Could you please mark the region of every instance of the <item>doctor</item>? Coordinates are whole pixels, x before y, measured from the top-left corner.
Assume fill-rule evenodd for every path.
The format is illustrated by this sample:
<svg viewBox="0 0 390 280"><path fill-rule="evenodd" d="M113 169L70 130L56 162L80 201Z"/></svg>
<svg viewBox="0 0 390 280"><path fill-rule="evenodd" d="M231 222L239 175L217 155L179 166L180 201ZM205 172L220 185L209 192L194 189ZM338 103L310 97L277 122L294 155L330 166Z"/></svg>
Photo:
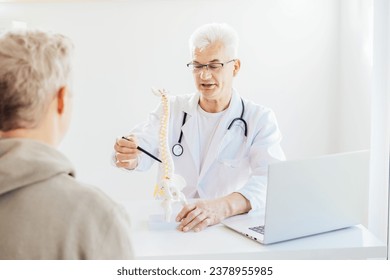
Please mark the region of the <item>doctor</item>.
<svg viewBox="0 0 390 280"><path fill-rule="evenodd" d="M193 33L189 40L192 59L187 65L193 75L197 92L192 94L170 97L171 107L169 142L175 166L175 173L184 177L187 183L183 191L187 198L200 198L196 203L187 205L177 214L176 221L180 222L178 229L185 232L193 230L197 232L230 216L264 208L267 180L267 167L270 162L284 160L284 154L280 146L281 135L273 112L269 109L242 98L232 86L233 80L240 70L240 61L237 57L238 38L236 33L229 25L212 23L202 26ZM131 132L133 142L118 138L115 144L116 166L132 170L144 171L149 169L155 161L136 149L137 145L158 156L158 139L161 107L151 113L148 121L137 126Z"/></svg>

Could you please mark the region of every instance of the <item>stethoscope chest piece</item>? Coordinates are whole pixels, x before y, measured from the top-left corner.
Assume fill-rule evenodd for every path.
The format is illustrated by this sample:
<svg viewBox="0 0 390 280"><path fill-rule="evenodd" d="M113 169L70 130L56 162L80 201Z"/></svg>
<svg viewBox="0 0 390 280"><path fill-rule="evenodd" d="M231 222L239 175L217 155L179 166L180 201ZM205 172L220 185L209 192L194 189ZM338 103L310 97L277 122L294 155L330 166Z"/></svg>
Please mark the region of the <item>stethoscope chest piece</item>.
<svg viewBox="0 0 390 280"><path fill-rule="evenodd" d="M183 148L181 144L179 143L175 144L172 148L172 153L176 156L181 156L183 153Z"/></svg>

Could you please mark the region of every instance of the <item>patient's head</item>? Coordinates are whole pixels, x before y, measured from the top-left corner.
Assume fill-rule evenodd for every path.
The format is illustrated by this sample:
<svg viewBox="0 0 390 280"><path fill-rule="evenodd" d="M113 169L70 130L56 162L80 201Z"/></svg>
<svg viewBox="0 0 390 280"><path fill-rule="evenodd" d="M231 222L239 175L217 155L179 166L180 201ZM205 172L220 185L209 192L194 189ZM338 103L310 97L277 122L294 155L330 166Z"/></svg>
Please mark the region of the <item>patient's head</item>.
<svg viewBox="0 0 390 280"><path fill-rule="evenodd" d="M33 30L6 32L0 36L0 137L20 137L35 138L51 144L57 145L67 130L70 118L71 105L70 100L71 57L73 49L71 41L63 35Z"/></svg>

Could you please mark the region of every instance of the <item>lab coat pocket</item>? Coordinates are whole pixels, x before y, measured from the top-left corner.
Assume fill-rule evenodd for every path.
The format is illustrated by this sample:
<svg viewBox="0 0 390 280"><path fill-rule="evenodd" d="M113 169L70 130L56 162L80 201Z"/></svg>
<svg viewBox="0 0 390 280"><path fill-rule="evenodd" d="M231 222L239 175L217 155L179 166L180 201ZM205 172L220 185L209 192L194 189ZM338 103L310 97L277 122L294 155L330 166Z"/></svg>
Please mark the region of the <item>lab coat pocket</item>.
<svg viewBox="0 0 390 280"><path fill-rule="evenodd" d="M236 168L240 166L248 157L247 144L247 140L243 132L241 132L241 127L237 126L228 131L225 135L220 145L218 154L217 158L219 163L229 167Z"/></svg>

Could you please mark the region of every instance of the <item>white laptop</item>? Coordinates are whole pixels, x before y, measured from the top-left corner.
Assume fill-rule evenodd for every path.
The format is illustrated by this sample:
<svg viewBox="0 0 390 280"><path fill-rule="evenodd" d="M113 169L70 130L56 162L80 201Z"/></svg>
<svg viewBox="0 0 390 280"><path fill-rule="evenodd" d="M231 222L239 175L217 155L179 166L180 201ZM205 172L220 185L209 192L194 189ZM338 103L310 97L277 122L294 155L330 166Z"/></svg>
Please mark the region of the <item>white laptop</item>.
<svg viewBox="0 0 390 280"><path fill-rule="evenodd" d="M226 219L222 223L228 227L252 239L264 244L268 244L331 231L359 224L366 204L369 179L369 150L348 153L329 155L316 158L292 161L277 162L269 165L265 213L261 214L257 213L240 215Z"/></svg>

